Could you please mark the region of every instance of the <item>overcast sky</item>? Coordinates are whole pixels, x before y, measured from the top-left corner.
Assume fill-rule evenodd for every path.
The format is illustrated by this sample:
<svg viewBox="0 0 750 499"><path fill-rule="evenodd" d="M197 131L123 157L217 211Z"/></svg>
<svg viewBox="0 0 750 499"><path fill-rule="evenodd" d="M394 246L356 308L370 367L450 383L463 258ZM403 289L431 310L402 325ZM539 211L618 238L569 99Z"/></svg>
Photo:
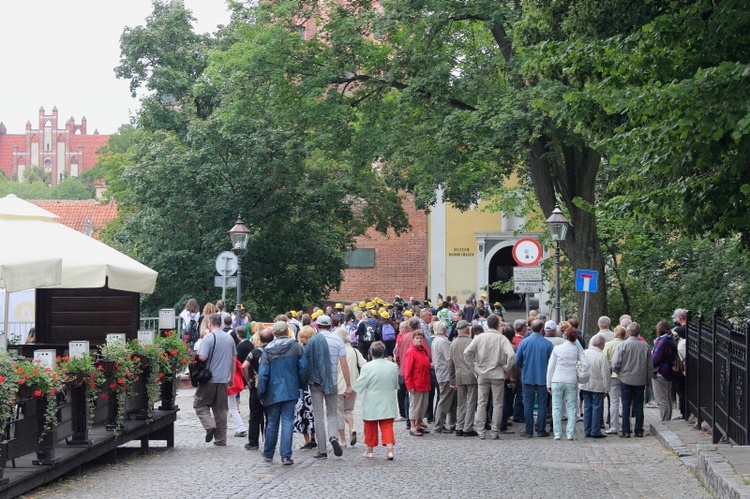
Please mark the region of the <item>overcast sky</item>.
<svg viewBox="0 0 750 499"><path fill-rule="evenodd" d="M0 84L0 121L5 123L8 133L22 133L28 119L36 129L38 125L37 111L42 105L48 114L57 105L62 124L72 115L77 124L85 114L89 134L96 129L103 134L113 134L139 107L138 101L130 97L127 81L115 79L113 68L119 64L119 39L125 26L145 25L145 19L152 11L151 0L29 0L11 1L2 0L0 7L0 52L4 67ZM197 20L195 27L197 32L215 32L217 24L227 24L229 17L225 0L184 0L185 5Z"/></svg>

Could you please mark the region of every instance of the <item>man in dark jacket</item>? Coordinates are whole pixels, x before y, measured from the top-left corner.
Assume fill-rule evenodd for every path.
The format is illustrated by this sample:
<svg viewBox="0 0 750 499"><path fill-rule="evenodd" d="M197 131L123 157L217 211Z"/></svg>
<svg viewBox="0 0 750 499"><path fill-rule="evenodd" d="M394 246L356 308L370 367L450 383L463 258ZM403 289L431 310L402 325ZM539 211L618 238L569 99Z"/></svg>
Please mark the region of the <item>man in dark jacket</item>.
<svg viewBox="0 0 750 499"><path fill-rule="evenodd" d="M305 361L302 348L294 339L287 337L287 322L279 321L272 326L275 338L265 349L261 357L258 379L258 397L266 408L268 419L265 442L262 452L267 463L272 461L279 433L279 423L281 420L281 440L279 450L282 464L291 466L294 409L299 395L299 389L306 384Z"/></svg>

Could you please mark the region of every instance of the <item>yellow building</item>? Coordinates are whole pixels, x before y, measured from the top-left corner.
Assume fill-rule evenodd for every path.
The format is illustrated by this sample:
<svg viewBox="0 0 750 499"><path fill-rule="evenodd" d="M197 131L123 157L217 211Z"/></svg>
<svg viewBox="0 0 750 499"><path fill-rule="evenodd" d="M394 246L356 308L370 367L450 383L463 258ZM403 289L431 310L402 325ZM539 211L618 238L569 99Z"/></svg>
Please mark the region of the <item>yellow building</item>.
<svg viewBox="0 0 750 499"><path fill-rule="evenodd" d="M478 300L482 293L488 293L490 304L501 301L506 308L510 308L517 297L513 294L502 294L486 287L497 280L506 281L513 277L513 267L517 265L512 254L513 245L521 238L526 237L537 239L542 232L529 232L515 233L527 223L525 219L497 212L483 211L484 204L463 213L449 203L439 202L432 208L428 218L428 294L433 301L437 294L457 296L460 305L474 293ZM536 295L543 307L550 297L547 291L549 283L544 283L544 292ZM548 249L544 248L543 258L547 257ZM438 193L439 200L443 197ZM517 306L522 307L520 301Z"/></svg>

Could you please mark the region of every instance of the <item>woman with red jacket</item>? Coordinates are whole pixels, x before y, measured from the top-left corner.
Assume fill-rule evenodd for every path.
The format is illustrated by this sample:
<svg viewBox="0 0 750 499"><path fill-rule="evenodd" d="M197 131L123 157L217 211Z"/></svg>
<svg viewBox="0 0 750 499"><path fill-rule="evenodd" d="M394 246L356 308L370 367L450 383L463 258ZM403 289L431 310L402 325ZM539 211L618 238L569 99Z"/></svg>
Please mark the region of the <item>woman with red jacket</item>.
<svg viewBox="0 0 750 499"><path fill-rule="evenodd" d="M410 434L414 436L421 436L429 431L422 424L422 418L425 413L429 399L429 392L431 388L431 362L423 344L426 340L424 334L421 330L417 330L412 333L412 345L407 351L404 357L404 364L403 373L406 387L409 393L409 411L411 422Z"/></svg>

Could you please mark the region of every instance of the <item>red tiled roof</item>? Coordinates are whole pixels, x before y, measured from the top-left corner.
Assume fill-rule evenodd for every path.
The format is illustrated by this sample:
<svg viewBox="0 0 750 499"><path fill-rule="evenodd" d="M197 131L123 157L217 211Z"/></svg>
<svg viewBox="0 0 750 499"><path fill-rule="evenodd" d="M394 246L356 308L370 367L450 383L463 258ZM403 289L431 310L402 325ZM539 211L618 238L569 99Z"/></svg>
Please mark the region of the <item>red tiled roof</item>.
<svg viewBox="0 0 750 499"><path fill-rule="evenodd" d="M92 217L93 233L93 237L98 238L100 230L111 220L117 216L117 207L112 201L106 204L102 204L97 200L91 199L89 200L30 200L30 202L59 216L59 222L79 232L84 232L89 217Z"/></svg>
<svg viewBox="0 0 750 499"><path fill-rule="evenodd" d="M109 135L73 135L70 139L70 147L69 152L77 152L80 144L84 146L84 155L83 166L79 165L79 170L80 172L91 169L97 162L97 156L96 151L101 147L107 145Z"/></svg>

